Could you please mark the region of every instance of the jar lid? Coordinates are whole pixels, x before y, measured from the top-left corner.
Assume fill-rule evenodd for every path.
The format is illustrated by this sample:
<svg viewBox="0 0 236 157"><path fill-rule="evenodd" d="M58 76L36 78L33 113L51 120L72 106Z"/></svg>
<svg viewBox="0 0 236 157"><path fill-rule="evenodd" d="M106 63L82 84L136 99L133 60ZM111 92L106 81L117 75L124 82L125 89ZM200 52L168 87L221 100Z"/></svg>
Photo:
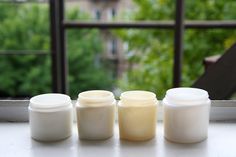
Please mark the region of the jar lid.
<svg viewBox="0 0 236 157"><path fill-rule="evenodd" d="M33 109L56 109L66 107L70 105L71 104L71 100L69 96L64 94L54 93L46 93L48 94L43 94L35 96L30 99L30 107Z"/></svg>
<svg viewBox="0 0 236 157"><path fill-rule="evenodd" d="M150 105L150 104L152 105L154 101L154 104L157 103L156 94L148 91L136 90L133 91L127 91L122 93L120 97L122 107L123 106L137 106Z"/></svg>
<svg viewBox="0 0 236 157"><path fill-rule="evenodd" d="M208 92L202 89L197 88L181 87L179 88L175 88L169 89L166 93L165 100L174 105L175 104L180 105L197 104L201 103L209 98Z"/></svg>
<svg viewBox="0 0 236 157"><path fill-rule="evenodd" d="M78 97L78 105L83 106L102 106L106 105L107 102L109 102L113 103L115 101L113 93L109 91L103 90L89 90L91 91L86 91L79 94Z"/></svg>

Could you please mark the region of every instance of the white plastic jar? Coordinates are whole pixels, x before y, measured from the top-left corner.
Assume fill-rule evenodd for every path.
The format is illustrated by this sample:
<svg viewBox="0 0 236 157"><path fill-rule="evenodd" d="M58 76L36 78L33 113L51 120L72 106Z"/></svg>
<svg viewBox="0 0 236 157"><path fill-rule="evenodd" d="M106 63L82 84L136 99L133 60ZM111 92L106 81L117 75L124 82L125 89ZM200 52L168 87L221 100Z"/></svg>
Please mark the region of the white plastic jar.
<svg viewBox="0 0 236 157"><path fill-rule="evenodd" d="M207 138L208 133L209 117L210 106L211 102L208 95L208 92L204 90L196 88L174 88L167 91L164 100L163 98L164 112L164 134L166 139L174 142L181 143L192 143L199 142Z"/></svg>
<svg viewBox="0 0 236 157"><path fill-rule="evenodd" d="M44 94L35 96L30 99L30 103L28 108L29 112L29 120L31 133L31 137L34 139L41 141L56 141L64 139L70 136L71 135L72 127L72 105L70 97L66 95L62 94L52 93L48 93L50 94Z"/></svg>
<svg viewBox="0 0 236 157"><path fill-rule="evenodd" d="M78 95L78 100L76 105L77 121L79 137L80 139L89 140L103 140L113 136L114 125L115 113L115 107L116 101L115 101L113 93L109 92L110 91L98 90L90 90L92 91L87 91L83 92Z"/></svg>
<svg viewBox="0 0 236 157"><path fill-rule="evenodd" d="M154 137L155 136L157 119L157 108L158 102L154 93L146 91L128 91L121 94L119 103L118 104L118 114L119 124L120 138L122 139L134 141L139 141L148 140Z"/></svg>

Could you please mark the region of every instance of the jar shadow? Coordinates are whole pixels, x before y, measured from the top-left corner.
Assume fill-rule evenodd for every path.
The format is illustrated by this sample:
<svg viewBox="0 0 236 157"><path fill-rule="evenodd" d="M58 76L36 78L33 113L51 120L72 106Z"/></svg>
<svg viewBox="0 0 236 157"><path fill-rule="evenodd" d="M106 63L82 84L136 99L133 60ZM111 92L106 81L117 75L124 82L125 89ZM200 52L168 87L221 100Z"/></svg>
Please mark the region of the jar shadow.
<svg viewBox="0 0 236 157"><path fill-rule="evenodd" d="M74 149L75 145L74 143L75 143L73 139L75 138L73 137L68 137L68 138L63 140L51 142L45 142L39 141L32 139L31 141L30 156L37 157L54 156L56 155L57 157L70 156L74 156L76 152L76 149Z"/></svg>
<svg viewBox="0 0 236 157"><path fill-rule="evenodd" d="M152 138L154 139L143 141L133 141L123 140L119 140L119 147L118 156L129 156L140 157L145 156L147 155L151 157L152 156L157 156L157 152L158 153L156 149L158 147L156 138Z"/></svg>
<svg viewBox="0 0 236 157"><path fill-rule="evenodd" d="M190 154L194 154L194 156L202 156L200 157L208 156L208 141L206 140L200 141L202 142L192 143L178 143L170 141L166 139L163 139L163 155L166 156L175 156L177 154L181 154L183 156L189 156Z"/></svg>

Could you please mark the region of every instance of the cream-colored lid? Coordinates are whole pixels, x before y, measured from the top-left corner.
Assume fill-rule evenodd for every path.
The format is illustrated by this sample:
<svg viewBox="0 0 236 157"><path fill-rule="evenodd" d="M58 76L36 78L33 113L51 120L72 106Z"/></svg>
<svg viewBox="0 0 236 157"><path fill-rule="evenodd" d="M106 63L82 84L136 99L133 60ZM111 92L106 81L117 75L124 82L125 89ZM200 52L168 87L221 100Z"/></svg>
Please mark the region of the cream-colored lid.
<svg viewBox="0 0 236 157"><path fill-rule="evenodd" d="M33 109L39 109L44 110L55 109L67 107L71 105L71 100L69 96L64 94L54 93L46 93L48 94L43 94L35 96L30 99L30 107Z"/></svg>
<svg viewBox="0 0 236 157"><path fill-rule="evenodd" d="M156 94L148 91L136 90L132 91L127 91L122 93L120 97L120 103L121 101L120 105L125 106L138 106L149 105L153 105L157 103L157 101Z"/></svg>
<svg viewBox="0 0 236 157"><path fill-rule="evenodd" d="M110 105L115 101L113 93L109 91L103 90L89 90L91 91L86 91L79 94L78 97L77 105L82 106L99 106Z"/></svg>

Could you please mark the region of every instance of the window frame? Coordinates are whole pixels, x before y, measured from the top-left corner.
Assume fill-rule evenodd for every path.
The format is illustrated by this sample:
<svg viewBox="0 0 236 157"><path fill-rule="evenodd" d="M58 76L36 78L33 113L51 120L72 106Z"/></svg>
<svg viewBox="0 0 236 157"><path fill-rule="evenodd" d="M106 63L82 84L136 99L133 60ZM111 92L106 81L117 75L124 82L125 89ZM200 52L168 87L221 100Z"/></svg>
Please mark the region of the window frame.
<svg viewBox="0 0 236 157"><path fill-rule="evenodd" d="M177 87L181 85L181 79L183 48L184 43L183 41L184 29L236 29L236 21L184 21L185 0L180 0L176 1L175 20L173 21L142 21L120 22L114 21L110 22L98 21L93 22L77 21L69 21L65 20L64 15L64 6L65 0L49 0L45 2L47 2L49 6L50 16L50 22L51 54L50 52L52 65L51 69L52 79L52 92L68 94L68 67L66 49L66 41L65 34L68 29L94 29L92 28L101 29L128 29L132 28L139 29L170 29L174 30L175 34L174 43L174 49L173 82L173 86ZM4 0L0 2L1 3L45 3L38 0L38 2L30 0L20 1L8 1ZM11 54L19 54L17 51L13 52L12 50ZM8 53L4 53L0 55L8 55Z"/></svg>

